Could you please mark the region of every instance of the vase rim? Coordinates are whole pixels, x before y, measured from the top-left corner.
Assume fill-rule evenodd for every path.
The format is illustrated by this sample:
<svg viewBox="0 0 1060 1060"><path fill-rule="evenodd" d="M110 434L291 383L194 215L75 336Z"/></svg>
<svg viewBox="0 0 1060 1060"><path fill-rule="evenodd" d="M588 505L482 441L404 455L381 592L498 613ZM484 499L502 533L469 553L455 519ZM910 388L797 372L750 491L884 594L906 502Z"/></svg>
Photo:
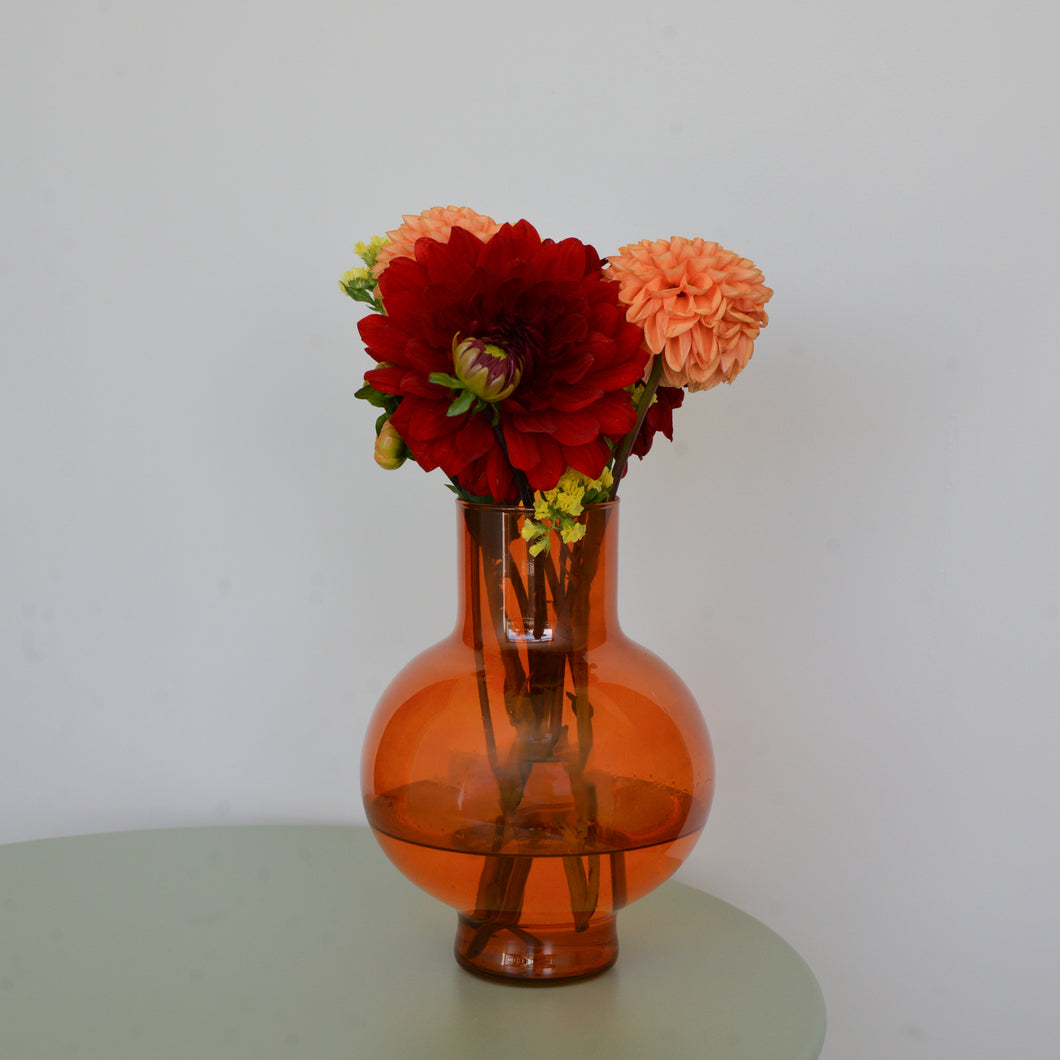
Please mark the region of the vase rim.
<svg viewBox="0 0 1060 1060"><path fill-rule="evenodd" d="M460 510L476 510L485 511L492 510L510 513L520 513L533 514L534 508L519 504L504 504L492 502L477 502L456 498L456 504ZM617 497L610 500L590 503L584 506L583 511L588 512L595 510L616 510L621 500Z"/></svg>

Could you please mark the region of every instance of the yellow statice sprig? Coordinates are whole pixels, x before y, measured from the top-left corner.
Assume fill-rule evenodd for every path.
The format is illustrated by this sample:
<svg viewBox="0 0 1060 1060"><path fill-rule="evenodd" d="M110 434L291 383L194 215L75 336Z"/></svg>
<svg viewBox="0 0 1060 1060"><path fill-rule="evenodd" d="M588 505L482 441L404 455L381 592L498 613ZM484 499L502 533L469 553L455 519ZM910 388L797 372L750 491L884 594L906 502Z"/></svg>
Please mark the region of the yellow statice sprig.
<svg viewBox="0 0 1060 1060"><path fill-rule="evenodd" d="M645 382L638 382L630 386L625 389L630 393L632 401L635 407L639 407L641 398L646 388ZM649 408L657 403L658 399L657 393L653 393L649 404Z"/></svg>
<svg viewBox="0 0 1060 1060"><path fill-rule="evenodd" d="M376 293L377 281L373 274L379 252L389 241L385 236L373 236L368 243L358 242L354 249L356 254L363 261L364 265L347 270L338 281L342 291L354 300L368 304L378 313L384 312L383 305Z"/></svg>
<svg viewBox="0 0 1060 1060"><path fill-rule="evenodd" d="M568 468L552 490L535 492L533 517L525 517L520 533L529 544L530 555L536 556L549 550L553 531L557 533L564 544L574 544L585 535L585 524L581 519L586 505L606 501L613 481L611 471L606 467L598 479L593 479L572 468Z"/></svg>
<svg viewBox="0 0 1060 1060"><path fill-rule="evenodd" d="M376 235L371 237L367 244L362 241L356 243L354 249L355 254L362 259L369 271L374 270L380 250L390 242L389 237Z"/></svg>

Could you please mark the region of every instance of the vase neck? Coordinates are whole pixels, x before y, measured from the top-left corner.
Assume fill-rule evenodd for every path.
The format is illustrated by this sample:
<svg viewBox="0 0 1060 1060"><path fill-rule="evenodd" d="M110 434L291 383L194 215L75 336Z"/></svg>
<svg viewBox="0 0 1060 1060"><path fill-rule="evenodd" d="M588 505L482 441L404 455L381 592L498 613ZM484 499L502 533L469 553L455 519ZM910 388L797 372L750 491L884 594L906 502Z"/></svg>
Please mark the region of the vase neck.
<svg viewBox="0 0 1060 1060"><path fill-rule="evenodd" d="M588 506L580 520L586 529L581 540L565 545L556 532L550 533L549 548L534 557L521 533L527 509L457 502L460 549L458 630L469 644L489 642L553 645L567 649L583 650L618 632L617 603L617 546L618 502Z"/></svg>

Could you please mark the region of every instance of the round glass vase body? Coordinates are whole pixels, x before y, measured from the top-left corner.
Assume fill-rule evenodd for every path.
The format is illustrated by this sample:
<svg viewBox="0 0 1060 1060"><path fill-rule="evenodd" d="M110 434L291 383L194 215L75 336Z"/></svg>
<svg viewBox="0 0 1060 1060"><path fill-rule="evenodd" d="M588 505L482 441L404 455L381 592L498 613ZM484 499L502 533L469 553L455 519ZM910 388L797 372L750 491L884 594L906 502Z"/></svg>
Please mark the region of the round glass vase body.
<svg viewBox="0 0 1060 1060"><path fill-rule="evenodd" d="M616 612L618 501L587 507L580 519L585 536L567 545L552 533L548 549L535 556L520 533L527 509L458 502L459 612L454 633L413 660L391 682L372 716L362 755L362 785L368 821L387 856L414 884L459 911L455 958L471 972L511 980L560 980L592 975L612 965L618 954L615 912L664 882L688 855L704 826L713 794L713 753L704 720L687 687L663 661L622 634Z"/></svg>

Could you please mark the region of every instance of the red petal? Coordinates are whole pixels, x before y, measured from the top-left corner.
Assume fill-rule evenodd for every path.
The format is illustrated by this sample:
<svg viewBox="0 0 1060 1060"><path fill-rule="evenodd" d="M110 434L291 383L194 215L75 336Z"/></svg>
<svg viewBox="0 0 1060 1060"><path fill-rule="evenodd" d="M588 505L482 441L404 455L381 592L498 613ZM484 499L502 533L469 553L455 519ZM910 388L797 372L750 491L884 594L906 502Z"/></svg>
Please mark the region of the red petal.
<svg viewBox="0 0 1060 1060"><path fill-rule="evenodd" d="M576 385L564 385L556 388L553 392L553 406L559 412L567 412L586 408L602 396L604 391L596 387L581 383Z"/></svg>
<svg viewBox="0 0 1060 1060"><path fill-rule="evenodd" d="M488 452L487 456L486 477L489 484L489 494L500 504L512 499L514 491L514 481L510 467L500 447L499 445Z"/></svg>
<svg viewBox="0 0 1060 1060"><path fill-rule="evenodd" d="M365 373L364 380L380 392L399 395L404 393L401 384L406 371L402 367L396 366L392 367L382 367L369 370Z"/></svg>
<svg viewBox="0 0 1060 1060"><path fill-rule="evenodd" d="M601 437L591 444L575 447L563 447L563 460L571 467L594 479L599 477L611 457L611 449Z"/></svg>
<svg viewBox="0 0 1060 1060"><path fill-rule="evenodd" d="M421 266L413 259L403 257L392 259L380 276L378 287L380 296L386 305L390 298L404 291L414 290L423 284L423 274Z"/></svg>
<svg viewBox="0 0 1060 1060"><path fill-rule="evenodd" d="M452 358L441 351L436 347L432 347L416 337L408 340L405 351L406 363L411 367L426 376L435 371L448 371L452 369Z"/></svg>
<svg viewBox="0 0 1060 1060"><path fill-rule="evenodd" d="M542 247L529 264L526 273L526 282L537 283L548 281L580 281L586 273L586 246L576 239L566 239L560 242Z"/></svg>
<svg viewBox="0 0 1060 1060"><path fill-rule="evenodd" d="M538 439L540 458L537 464L526 473L530 485L535 491L553 489L568 465L563 451L552 437L545 435Z"/></svg>
<svg viewBox="0 0 1060 1060"><path fill-rule="evenodd" d="M504 423L503 430L509 457L513 467L528 471L535 466L540 458L538 443L537 439L548 436L521 432L510 423Z"/></svg>
<svg viewBox="0 0 1060 1060"><path fill-rule="evenodd" d="M629 394L625 390L606 394L592 406L591 412L600 424L600 429L603 434L611 436L625 434L634 426L636 414Z"/></svg>
<svg viewBox="0 0 1060 1060"><path fill-rule="evenodd" d="M395 426L402 438L409 442L418 441L430 441L452 433L454 429L454 419L446 416L446 405L414 396L409 396L404 399L398 410L404 413L403 420L407 422L407 426L404 430L396 421Z"/></svg>
<svg viewBox="0 0 1060 1060"><path fill-rule="evenodd" d="M487 454L491 448L499 445L491 428L483 416L479 415L467 416L467 422L457 436L457 443L467 455L467 463Z"/></svg>
<svg viewBox="0 0 1060 1060"><path fill-rule="evenodd" d="M589 411L570 413L556 418L556 428L551 433L558 443L564 446L577 446L593 441L599 436L601 428L595 410Z"/></svg>
<svg viewBox="0 0 1060 1060"><path fill-rule="evenodd" d="M506 420L516 432L550 433L556 429L557 418L550 410L541 412L513 413L506 416Z"/></svg>
<svg viewBox="0 0 1060 1060"><path fill-rule="evenodd" d="M370 356L377 361L399 364L406 364L405 347L409 338L385 316L371 315L361 319L358 324L360 335Z"/></svg>

